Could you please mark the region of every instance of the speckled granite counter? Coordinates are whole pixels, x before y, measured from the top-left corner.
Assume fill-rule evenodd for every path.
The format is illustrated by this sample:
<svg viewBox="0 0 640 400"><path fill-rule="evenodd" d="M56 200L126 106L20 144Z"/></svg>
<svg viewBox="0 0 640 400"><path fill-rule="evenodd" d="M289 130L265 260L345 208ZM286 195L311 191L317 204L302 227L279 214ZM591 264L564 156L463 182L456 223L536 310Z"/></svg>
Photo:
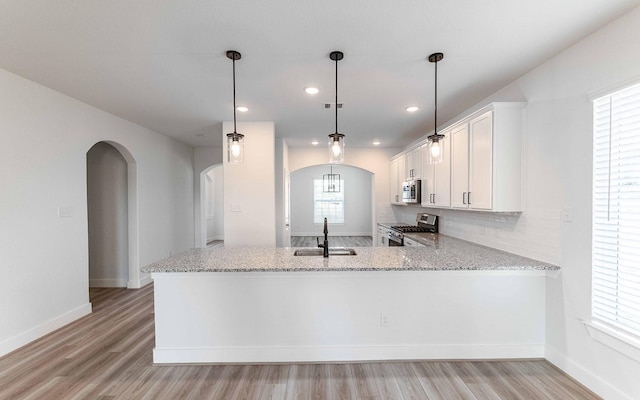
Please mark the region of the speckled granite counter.
<svg viewBox="0 0 640 400"><path fill-rule="evenodd" d="M433 271L484 270L550 271L559 270L558 266L553 265L442 235L427 234L424 238L414 234L428 247L387 247L355 248L357 256L332 256L327 259L317 256L293 256L295 248L225 248L193 249L143 267L142 272L154 273L163 272L261 272L328 271Z"/></svg>

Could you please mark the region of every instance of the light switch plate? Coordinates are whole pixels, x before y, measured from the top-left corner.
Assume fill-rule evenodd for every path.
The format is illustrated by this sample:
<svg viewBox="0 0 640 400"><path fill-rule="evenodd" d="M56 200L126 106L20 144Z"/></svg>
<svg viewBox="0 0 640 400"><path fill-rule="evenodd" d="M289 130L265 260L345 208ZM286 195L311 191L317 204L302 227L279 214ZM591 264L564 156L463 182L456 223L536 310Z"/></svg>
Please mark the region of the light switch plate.
<svg viewBox="0 0 640 400"><path fill-rule="evenodd" d="M241 212L241 205L237 203L231 205L231 211L234 212Z"/></svg>
<svg viewBox="0 0 640 400"><path fill-rule="evenodd" d="M562 221L565 222L572 222L573 220L573 209L570 207L563 207L562 210Z"/></svg>
<svg viewBox="0 0 640 400"><path fill-rule="evenodd" d="M59 206L58 209L58 218L69 218L73 216L73 207L69 206Z"/></svg>

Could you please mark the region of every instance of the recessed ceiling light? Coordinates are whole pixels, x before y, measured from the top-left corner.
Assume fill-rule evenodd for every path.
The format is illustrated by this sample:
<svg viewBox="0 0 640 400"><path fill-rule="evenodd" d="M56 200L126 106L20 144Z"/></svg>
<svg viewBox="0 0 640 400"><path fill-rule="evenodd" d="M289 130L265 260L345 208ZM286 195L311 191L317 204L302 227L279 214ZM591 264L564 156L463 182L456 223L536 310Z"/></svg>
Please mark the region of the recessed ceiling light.
<svg viewBox="0 0 640 400"><path fill-rule="evenodd" d="M419 110L419 107L417 106L409 106L404 109L408 112L415 112Z"/></svg>
<svg viewBox="0 0 640 400"><path fill-rule="evenodd" d="M377 141L373 141L372 144L376 146L380 145L381 142L376 140Z"/></svg>
<svg viewBox="0 0 640 400"><path fill-rule="evenodd" d="M306 94L314 95L319 93L319 89L315 87L306 87L304 90Z"/></svg>
<svg viewBox="0 0 640 400"><path fill-rule="evenodd" d="M319 144L319 142L314 140L314 141L311 142L312 146L313 144L314 146Z"/></svg>
<svg viewBox="0 0 640 400"><path fill-rule="evenodd" d="M244 106L237 106L236 109L237 111L242 112L247 112L249 110L248 107Z"/></svg>

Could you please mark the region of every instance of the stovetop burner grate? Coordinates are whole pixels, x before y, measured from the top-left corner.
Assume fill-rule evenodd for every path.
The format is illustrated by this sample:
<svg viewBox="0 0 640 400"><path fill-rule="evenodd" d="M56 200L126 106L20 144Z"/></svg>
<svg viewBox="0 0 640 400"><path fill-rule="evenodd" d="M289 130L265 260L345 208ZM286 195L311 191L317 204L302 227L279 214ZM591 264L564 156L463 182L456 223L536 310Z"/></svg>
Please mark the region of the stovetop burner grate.
<svg viewBox="0 0 640 400"><path fill-rule="evenodd" d="M408 225L402 225L398 226L391 226L391 229L393 229L400 232L405 233L429 232L432 231L428 228Z"/></svg>

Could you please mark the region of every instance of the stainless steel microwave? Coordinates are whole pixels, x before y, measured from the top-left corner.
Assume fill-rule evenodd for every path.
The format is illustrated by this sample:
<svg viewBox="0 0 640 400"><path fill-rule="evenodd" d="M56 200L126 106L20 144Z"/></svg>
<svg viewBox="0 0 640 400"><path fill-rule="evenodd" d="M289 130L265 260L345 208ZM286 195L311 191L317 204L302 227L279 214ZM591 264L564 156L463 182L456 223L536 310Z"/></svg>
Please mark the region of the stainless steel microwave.
<svg viewBox="0 0 640 400"><path fill-rule="evenodd" d="M421 180L408 180L403 182L402 189L402 202L407 203L421 203Z"/></svg>

